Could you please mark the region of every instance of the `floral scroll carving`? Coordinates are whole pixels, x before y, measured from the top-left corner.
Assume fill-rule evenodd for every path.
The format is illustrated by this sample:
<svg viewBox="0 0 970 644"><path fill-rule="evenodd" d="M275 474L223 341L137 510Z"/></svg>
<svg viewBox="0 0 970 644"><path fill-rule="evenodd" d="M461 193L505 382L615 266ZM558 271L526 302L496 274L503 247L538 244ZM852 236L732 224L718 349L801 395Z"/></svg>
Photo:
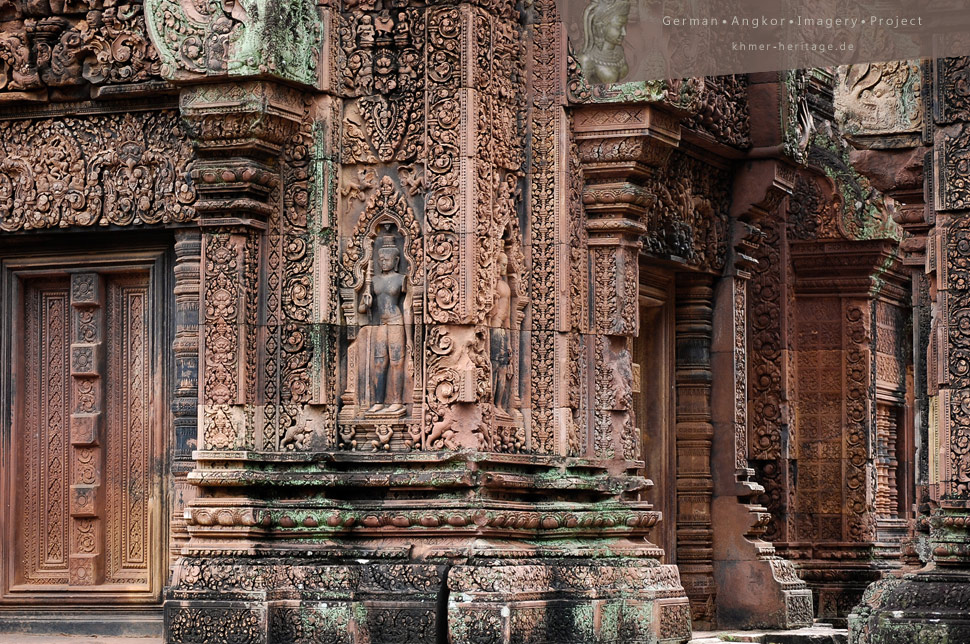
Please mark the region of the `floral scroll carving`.
<svg viewBox="0 0 970 644"><path fill-rule="evenodd" d="M692 128L711 137L716 141L740 148L750 147L750 118L747 99L748 76L742 74L721 76L704 79L704 91L701 93L697 112L684 122L685 127Z"/></svg>
<svg viewBox="0 0 970 644"><path fill-rule="evenodd" d="M194 219L195 188L187 173L191 150L174 111L162 111L143 115L133 114L96 116L84 119L69 117L36 121L0 121L0 145L4 153L0 166L0 229L10 231L77 226L96 226L182 223Z"/></svg>
<svg viewBox="0 0 970 644"><path fill-rule="evenodd" d="M15 0L0 8L10 16L0 35L0 99L60 100L86 97L94 87L96 94L112 85L128 85L160 80L160 62L157 51L149 39L141 2L118 4L96 0L89 2L27 2Z"/></svg>

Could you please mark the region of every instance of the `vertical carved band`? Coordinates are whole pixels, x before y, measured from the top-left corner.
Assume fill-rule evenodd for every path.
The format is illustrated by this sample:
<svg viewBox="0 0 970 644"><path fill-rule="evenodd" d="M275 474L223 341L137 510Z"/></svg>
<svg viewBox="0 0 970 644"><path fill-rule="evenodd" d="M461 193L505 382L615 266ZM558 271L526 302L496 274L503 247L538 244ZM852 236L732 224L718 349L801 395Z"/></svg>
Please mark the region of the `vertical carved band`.
<svg viewBox="0 0 970 644"><path fill-rule="evenodd" d="M172 467L174 494L171 518L171 555L173 559L179 554L180 547L188 538L184 517L184 508L193 496L195 488L186 482L186 476L194 464L191 458L192 449L197 445L198 429L199 359L199 313L201 269L201 232L197 229L185 229L176 232L174 277L175 311L175 333L172 346L175 362L175 379L172 405L173 429L172 445L174 446Z"/></svg>
<svg viewBox="0 0 970 644"><path fill-rule="evenodd" d="M204 450L229 450L253 447L253 433L254 417L246 415L242 404L255 402L255 379L256 339L249 337L257 331L259 232L241 232L227 228L214 228L203 233L202 261L204 268L202 280L203 341L202 354L202 386L203 404L200 408L200 444Z"/></svg>
<svg viewBox="0 0 970 644"><path fill-rule="evenodd" d="M740 473L748 470L747 402L747 332L746 315L747 307L746 300L747 280L735 278L733 284L734 358L735 376L734 399L735 470Z"/></svg>
<svg viewBox="0 0 970 644"><path fill-rule="evenodd" d="M104 573L102 522L98 517L103 503L101 450L104 397L104 286L98 273L76 273L71 276L71 304L72 308L70 366L72 394L70 426L71 442L71 465L70 514L72 518L69 577L71 585L80 586L101 584Z"/></svg>

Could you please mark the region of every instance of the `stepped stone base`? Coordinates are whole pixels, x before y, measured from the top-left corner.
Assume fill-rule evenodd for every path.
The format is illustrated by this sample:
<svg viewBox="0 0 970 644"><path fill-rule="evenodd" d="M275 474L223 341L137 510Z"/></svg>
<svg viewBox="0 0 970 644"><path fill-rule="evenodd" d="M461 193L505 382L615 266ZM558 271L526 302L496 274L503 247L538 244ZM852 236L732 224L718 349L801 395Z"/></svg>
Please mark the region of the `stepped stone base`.
<svg viewBox="0 0 970 644"><path fill-rule="evenodd" d="M970 572L938 569L915 573L899 578L886 578L871 585L866 591L862 602L849 616L849 644L916 644L970 642Z"/></svg>
<svg viewBox="0 0 970 644"><path fill-rule="evenodd" d="M433 644L446 641L455 644L635 644L670 644L687 642L691 635L689 606L675 566L662 565L652 558L617 557L439 558L423 561L368 558L364 552L339 556L237 557L216 560L186 557L179 562L173 584L166 594L166 642L173 644L311 644Z"/></svg>

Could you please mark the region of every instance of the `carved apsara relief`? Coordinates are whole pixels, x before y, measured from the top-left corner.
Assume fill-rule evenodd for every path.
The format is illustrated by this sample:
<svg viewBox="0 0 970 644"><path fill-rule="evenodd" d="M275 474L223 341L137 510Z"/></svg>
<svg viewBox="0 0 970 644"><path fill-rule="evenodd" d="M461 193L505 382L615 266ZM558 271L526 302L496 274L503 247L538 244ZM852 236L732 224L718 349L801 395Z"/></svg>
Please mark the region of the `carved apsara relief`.
<svg viewBox="0 0 970 644"><path fill-rule="evenodd" d="M626 77L629 71L629 67L623 45L631 6L630 0L592 0L586 8L583 15L584 43L576 58L589 82L596 84L618 83Z"/></svg>
<svg viewBox="0 0 970 644"><path fill-rule="evenodd" d="M346 387L342 397L344 405L340 413L340 447L348 449L367 444L366 432L392 432L397 448L406 441L408 447L423 448L420 432L413 436L421 411L422 338L423 334L424 250L422 232L412 209L393 180L385 175L367 202L344 251L342 259L343 277L341 289L341 302L351 341L347 351ZM386 436L379 445L390 445L390 437Z"/></svg>

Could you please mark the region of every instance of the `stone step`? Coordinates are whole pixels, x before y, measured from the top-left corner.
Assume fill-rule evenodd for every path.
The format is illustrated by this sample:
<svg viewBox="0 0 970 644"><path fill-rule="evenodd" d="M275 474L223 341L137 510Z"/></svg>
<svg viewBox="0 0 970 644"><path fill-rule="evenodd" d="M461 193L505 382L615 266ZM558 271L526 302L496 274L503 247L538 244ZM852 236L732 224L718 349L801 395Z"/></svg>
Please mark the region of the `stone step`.
<svg viewBox="0 0 970 644"><path fill-rule="evenodd" d="M722 644L726 642L739 642L758 644L847 644L847 629L834 628L828 624L817 624L813 626L799 629L782 631L735 631L695 632L689 644Z"/></svg>
<svg viewBox="0 0 970 644"><path fill-rule="evenodd" d="M0 644L163 644L162 639L151 637L146 638L126 637L92 636L78 636L29 635L13 634L0 634Z"/></svg>

